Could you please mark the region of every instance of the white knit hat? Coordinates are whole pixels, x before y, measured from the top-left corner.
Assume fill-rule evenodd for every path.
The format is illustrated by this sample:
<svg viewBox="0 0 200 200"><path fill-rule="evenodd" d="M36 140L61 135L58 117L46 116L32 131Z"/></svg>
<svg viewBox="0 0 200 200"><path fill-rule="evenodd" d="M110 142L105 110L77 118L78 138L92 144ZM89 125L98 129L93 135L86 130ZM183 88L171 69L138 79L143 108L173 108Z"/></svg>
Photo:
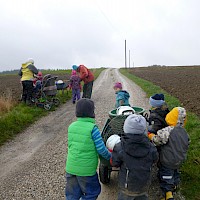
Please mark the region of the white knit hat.
<svg viewBox="0 0 200 200"><path fill-rule="evenodd" d="M109 150L113 150L115 145L121 141L120 138L121 137L115 134L113 135L112 135L107 139L106 146Z"/></svg>
<svg viewBox="0 0 200 200"><path fill-rule="evenodd" d="M26 62L26 63L30 63L34 64L34 62L33 58L28 58Z"/></svg>

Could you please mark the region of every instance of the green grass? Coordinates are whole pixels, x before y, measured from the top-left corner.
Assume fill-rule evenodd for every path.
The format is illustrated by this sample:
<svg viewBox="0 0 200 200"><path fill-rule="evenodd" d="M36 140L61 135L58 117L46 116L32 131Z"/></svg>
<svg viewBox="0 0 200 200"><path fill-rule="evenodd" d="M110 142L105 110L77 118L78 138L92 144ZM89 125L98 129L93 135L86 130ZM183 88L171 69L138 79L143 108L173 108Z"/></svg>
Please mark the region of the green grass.
<svg viewBox="0 0 200 200"><path fill-rule="evenodd" d="M39 118L39 117L44 116L48 113L44 110L36 107L27 107L27 106L23 104L20 104L15 107L8 113L7 113L0 118L0 125L1 129L0 138L0 145L1 145L8 140L11 139L18 133L32 123Z"/></svg>
<svg viewBox="0 0 200 200"><path fill-rule="evenodd" d="M185 127L189 135L191 140L189 150L187 155L187 159L181 168L181 193L185 196L186 200L196 200L200 199L200 119L194 114L190 112L187 112L187 122L186 127ZM176 98L172 96L158 86L157 86L150 82L143 79L137 77L132 74L126 69L120 69L120 72L132 80L143 89L146 93L148 97L156 93L162 93L165 95L167 104L168 104L170 109L177 106L181 106L182 105L180 101Z"/></svg>
<svg viewBox="0 0 200 200"><path fill-rule="evenodd" d="M21 103L17 105L11 110L11 111L5 114L1 114L0 117L0 145L4 144L4 143L9 140L14 138L13 137L19 133L34 122L43 116L47 115L49 112L42 108L39 108L35 106L30 107ZM58 97L61 103L62 104L67 102L67 100L71 99L72 95L72 91L64 91L64 93L61 92L63 91L58 91L57 97ZM104 68L100 68L96 69L92 69L93 73L94 73L95 79L97 78L103 69ZM70 74L72 70L54 70L56 74L60 74L63 75L67 73ZM49 71L45 71L45 74L49 73L52 74L53 70ZM56 107L53 107L50 112L56 110Z"/></svg>

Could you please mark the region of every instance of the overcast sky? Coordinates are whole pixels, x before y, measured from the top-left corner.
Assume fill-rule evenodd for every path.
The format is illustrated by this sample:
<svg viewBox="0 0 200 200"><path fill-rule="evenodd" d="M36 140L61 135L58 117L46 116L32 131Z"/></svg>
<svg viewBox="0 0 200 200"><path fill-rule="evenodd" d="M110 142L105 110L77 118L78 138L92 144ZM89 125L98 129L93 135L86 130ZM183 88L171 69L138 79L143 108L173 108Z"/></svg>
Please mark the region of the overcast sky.
<svg viewBox="0 0 200 200"><path fill-rule="evenodd" d="M29 58L34 58L36 68L50 68L54 69L61 68L70 68L74 64L78 65L83 64L90 68L97 67L125 67L125 38L127 42L127 66L129 66L129 49L130 51L130 64L136 66L147 66L155 64L164 65L191 65L200 64L200 0L0 0L0 71L20 68L22 63Z"/></svg>

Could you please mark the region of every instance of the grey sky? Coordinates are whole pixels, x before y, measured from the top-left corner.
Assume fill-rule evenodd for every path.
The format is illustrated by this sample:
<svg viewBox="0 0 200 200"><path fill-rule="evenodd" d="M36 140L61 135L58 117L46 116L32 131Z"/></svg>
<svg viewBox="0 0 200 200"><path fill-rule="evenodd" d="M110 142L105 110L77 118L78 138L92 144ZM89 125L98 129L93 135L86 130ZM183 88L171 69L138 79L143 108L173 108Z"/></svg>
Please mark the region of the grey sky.
<svg viewBox="0 0 200 200"><path fill-rule="evenodd" d="M128 51L130 48L131 56L131 67L134 61L135 66L146 66L155 64L166 65L189 65L200 64L200 58L199 54L200 48L200 14L199 10L200 6L200 1L196 0L0 0L0 71L20 68L21 64L29 58L34 58L36 67L41 68L70 68L74 64L84 64L89 67L124 67L124 40L127 39L127 65L128 63Z"/></svg>

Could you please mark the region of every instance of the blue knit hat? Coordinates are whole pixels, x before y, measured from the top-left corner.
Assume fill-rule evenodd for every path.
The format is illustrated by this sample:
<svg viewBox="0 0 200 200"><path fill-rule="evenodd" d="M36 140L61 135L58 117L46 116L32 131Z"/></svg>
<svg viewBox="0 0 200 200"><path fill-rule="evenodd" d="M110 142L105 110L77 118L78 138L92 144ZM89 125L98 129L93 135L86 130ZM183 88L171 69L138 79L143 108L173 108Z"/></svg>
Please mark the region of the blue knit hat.
<svg viewBox="0 0 200 200"><path fill-rule="evenodd" d="M78 68L78 66L76 65L74 65L72 66L73 70L77 70Z"/></svg>
<svg viewBox="0 0 200 200"><path fill-rule="evenodd" d="M162 94L156 94L150 97L149 100L149 104L153 107L160 107L165 103L164 98L164 94L160 93Z"/></svg>

